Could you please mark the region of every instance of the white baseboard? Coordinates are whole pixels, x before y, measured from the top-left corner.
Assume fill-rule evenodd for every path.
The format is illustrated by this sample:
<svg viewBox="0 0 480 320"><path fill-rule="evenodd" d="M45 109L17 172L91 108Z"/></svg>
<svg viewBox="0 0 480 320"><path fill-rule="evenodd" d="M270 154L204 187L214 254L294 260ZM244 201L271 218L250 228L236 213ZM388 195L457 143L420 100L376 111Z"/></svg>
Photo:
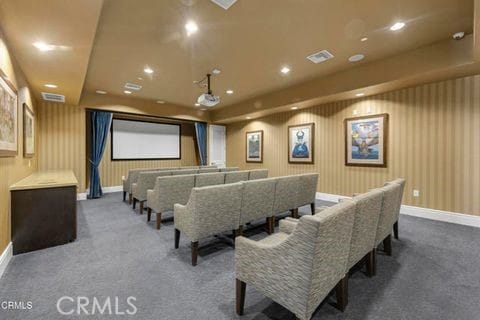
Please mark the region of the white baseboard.
<svg viewBox="0 0 480 320"><path fill-rule="evenodd" d="M102 187L103 194L104 193L110 193L119 192L123 191L123 187L121 184L120 186ZM86 189L85 193L78 193L77 195L77 199L78 201L83 200L87 200L87 195L89 191L87 190Z"/></svg>
<svg viewBox="0 0 480 320"><path fill-rule="evenodd" d="M3 252L0 257L0 278L1 278L7 267L13 255L13 251L12 242L10 242L7 246Z"/></svg>
<svg viewBox="0 0 480 320"><path fill-rule="evenodd" d="M469 226L480 228L480 216L476 216L454 212L433 209L413 206L407 205L402 205L400 210L400 214L404 215L413 216L433 220L451 223ZM347 198L344 196L317 192L316 199L319 200L333 202L337 203L340 198Z"/></svg>

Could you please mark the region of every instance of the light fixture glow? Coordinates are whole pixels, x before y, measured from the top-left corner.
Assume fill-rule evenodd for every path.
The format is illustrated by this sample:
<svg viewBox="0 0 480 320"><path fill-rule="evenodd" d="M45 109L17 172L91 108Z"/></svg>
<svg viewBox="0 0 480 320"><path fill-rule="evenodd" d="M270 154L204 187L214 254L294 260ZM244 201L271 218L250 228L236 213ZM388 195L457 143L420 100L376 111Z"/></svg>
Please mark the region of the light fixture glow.
<svg viewBox="0 0 480 320"><path fill-rule="evenodd" d="M136 78L141 81L142 80L144 79L141 77Z"/></svg>
<svg viewBox="0 0 480 320"><path fill-rule="evenodd" d="M149 74L153 74L154 72L154 70L149 67L146 67L144 70L145 73Z"/></svg>
<svg viewBox="0 0 480 320"><path fill-rule="evenodd" d="M288 66L284 66L280 71L284 74L288 74L290 72L290 68Z"/></svg>
<svg viewBox="0 0 480 320"><path fill-rule="evenodd" d="M58 86L54 84L46 84L43 86L50 88L57 88Z"/></svg>
<svg viewBox="0 0 480 320"><path fill-rule="evenodd" d="M295 106L296 107L291 107L291 110L297 110L299 108Z"/></svg>
<svg viewBox="0 0 480 320"><path fill-rule="evenodd" d="M201 111L206 111L207 109L206 108L202 108Z"/></svg>
<svg viewBox="0 0 480 320"><path fill-rule="evenodd" d="M234 91L230 89L225 91L227 92L226 93L231 95L232 93L233 95Z"/></svg>
<svg viewBox="0 0 480 320"><path fill-rule="evenodd" d="M97 90L96 93L98 94L102 94L103 95L107 94L107 92L102 90Z"/></svg>
<svg viewBox="0 0 480 320"><path fill-rule="evenodd" d="M359 97L363 96L366 94L362 92L363 93L357 93L356 96Z"/></svg>
<svg viewBox="0 0 480 320"><path fill-rule="evenodd" d="M362 54L356 54L352 56L347 59L351 62L357 62L363 60L365 56Z"/></svg>
<svg viewBox="0 0 480 320"><path fill-rule="evenodd" d="M368 37L364 37L359 40L362 42L364 42L368 40Z"/></svg>
<svg viewBox="0 0 480 320"><path fill-rule="evenodd" d="M40 42L37 42L33 43L33 46L37 48L39 50L43 52L47 51L51 51L55 49L55 46L50 44L48 44L44 42L38 41Z"/></svg>
<svg viewBox="0 0 480 320"><path fill-rule="evenodd" d="M193 21L189 21L185 24L185 28L187 32L187 36L189 36L197 32L198 31L198 27L196 23Z"/></svg>
<svg viewBox="0 0 480 320"><path fill-rule="evenodd" d="M162 100L157 100L156 103L160 104L164 104L166 102Z"/></svg>
<svg viewBox="0 0 480 320"><path fill-rule="evenodd" d="M390 29L392 31L397 31L401 29L405 26L405 23L401 22L397 22L391 26Z"/></svg>
<svg viewBox="0 0 480 320"><path fill-rule="evenodd" d="M127 90L125 90L124 93L129 95L129 94L133 93L131 91Z"/></svg>
<svg viewBox="0 0 480 320"><path fill-rule="evenodd" d="M246 119L251 119L251 117L249 116L247 116Z"/></svg>
<svg viewBox="0 0 480 320"><path fill-rule="evenodd" d="M198 107L201 105L199 103L195 103L195 106Z"/></svg>

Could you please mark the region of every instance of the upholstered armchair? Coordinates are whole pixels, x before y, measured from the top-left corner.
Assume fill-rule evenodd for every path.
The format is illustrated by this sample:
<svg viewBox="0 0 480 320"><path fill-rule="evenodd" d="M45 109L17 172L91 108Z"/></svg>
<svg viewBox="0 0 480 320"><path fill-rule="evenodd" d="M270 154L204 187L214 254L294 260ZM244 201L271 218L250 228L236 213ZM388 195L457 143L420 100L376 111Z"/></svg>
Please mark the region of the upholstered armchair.
<svg viewBox="0 0 480 320"><path fill-rule="evenodd" d="M382 208L381 212L376 233L376 239L375 241L377 247L382 241L385 253L390 256L392 254L391 243L391 235L393 226L397 220L397 209L398 195L400 191L401 187L399 184L394 183L392 184L388 184L379 189L383 192Z"/></svg>
<svg viewBox="0 0 480 320"><path fill-rule="evenodd" d="M139 201L140 207L140 214L143 214L144 204L147 199L147 189L153 189L155 184L156 178L160 176L167 176L171 175L171 171L163 170L161 171L156 171L142 172L139 174L137 182L132 184L133 204L133 209L135 209L136 201Z"/></svg>
<svg viewBox="0 0 480 320"><path fill-rule="evenodd" d="M402 178L399 178L385 184L386 185L394 183L400 185L400 188L396 191L398 191L397 197L396 216L396 221L393 226L394 235L395 239L399 239L398 232L398 225L399 215L401 207L404 190L406 181Z"/></svg>
<svg viewBox="0 0 480 320"><path fill-rule="evenodd" d="M257 169L253 170L250 170L249 176L249 180L263 179L268 178L268 170L266 169Z"/></svg>
<svg viewBox="0 0 480 320"><path fill-rule="evenodd" d="M300 187L300 175L294 175L292 176L285 176L276 178L277 182L275 192L274 204L273 211L273 215L275 215L286 212L286 211L290 211L292 216L297 217L297 194ZM272 218L272 224L274 221Z"/></svg>
<svg viewBox="0 0 480 320"><path fill-rule="evenodd" d="M336 288L337 306L343 312L347 290L345 279L355 210L355 204L350 201L345 201L323 211L321 215L309 216L302 216L289 233L281 232L288 228L288 222L280 221L280 232L259 241L254 241L244 237L237 237L235 254L236 290L236 312L241 316L244 312L244 304L246 284L252 285L257 290L294 313L298 319L309 320L318 306L327 296L332 289Z"/></svg>
<svg viewBox="0 0 480 320"><path fill-rule="evenodd" d="M226 172L225 173L225 184L232 183L234 183L242 181L248 181L249 175L249 171L228 171Z"/></svg>
<svg viewBox="0 0 480 320"><path fill-rule="evenodd" d="M195 187L201 187L215 185L224 184L225 180L225 173L216 172L214 173L207 173L197 174L195 180Z"/></svg>
<svg viewBox="0 0 480 320"><path fill-rule="evenodd" d="M129 197L129 204L132 204L133 197L132 194L132 184L137 182L138 177L139 173L143 171L145 171L145 169L131 169L133 170L129 170L127 177L122 181L123 183L124 200L125 202L126 193L128 193Z"/></svg>
<svg viewBox="0 0 480 320"><path fill-rule="evenodd" d="M242 200L242 193L243 187L242 183L235 183L226 185L210 186L199 188L193 188L189 199L186 205L174 204L174 211L175 239L175 248L179 248L179 241L181 233L185 234L191 241L191 259L193 267L197 264L198 248L198 241L203 238L229 231L239 230Z"/></svg>
<svg viewBox="0 0 480 320"><path fill-rule="evenodd" d="M311 173L309 174L305 174L299 175L299 180L300 178L299 184L296 201L295 210L295 216L298 216L298 208L305 205L310 205L312 215L315 214L315 203L318 180L319 173Z"/></svg>
<svg viewBox="0 0 480 320"><path fill-rule="evenodd" d="M273 208L275 192L275 187L278 180L274 178L270 178L266 179L261 179L243 182L244 187L243 191L243 195L240 226L242 226L247 223L255 220L262 219L266 219L266 230L269 234L273 233Z"/></svg>
<svg viewBox="0 0 480 320"><path fill-rule="evenodd" d="M172 211L176 203L181 204L187 204L191 192L194 186L195 179L195 175L180 175L178 176L157 177L154 190L147 190L147 202L148 206L147 211L147 221L150 221L152 210L156 212L156 228L160 229L162 213L168 211Z"/></svg>

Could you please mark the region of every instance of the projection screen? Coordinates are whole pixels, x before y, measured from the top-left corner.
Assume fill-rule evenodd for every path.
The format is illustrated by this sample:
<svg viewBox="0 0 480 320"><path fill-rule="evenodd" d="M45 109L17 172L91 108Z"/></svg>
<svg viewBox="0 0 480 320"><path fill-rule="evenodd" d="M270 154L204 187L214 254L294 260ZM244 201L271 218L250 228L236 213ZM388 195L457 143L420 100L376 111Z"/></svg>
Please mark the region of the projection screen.
<svg viewBox="0 0 480 320"><path fill-rule="evenodd" d="M111 160L118 160L170 159L181 159L180 135L180 125L135 120L113 119L111 130Z"/></svg>

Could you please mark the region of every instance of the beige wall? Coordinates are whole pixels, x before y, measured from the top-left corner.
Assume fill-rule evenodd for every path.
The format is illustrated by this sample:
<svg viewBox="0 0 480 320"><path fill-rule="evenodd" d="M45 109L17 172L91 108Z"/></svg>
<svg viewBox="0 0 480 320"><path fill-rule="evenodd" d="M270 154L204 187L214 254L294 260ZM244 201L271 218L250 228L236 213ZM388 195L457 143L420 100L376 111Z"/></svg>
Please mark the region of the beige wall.
<svg viewBox="0 0 480 320"><path fill-rule="evenodd" d="M38 108L39 130L39 153L38 166L40 170L55 169L72 169L79 181L79 193L85 192L88 183L86 158L87 154L86 148L86 111L84 107L64 104L42 102ZM146 167L165 167L197 165L197 158L194 137L193 124L182 124L182 135L181 139L182 149L182 160L123 161L110 161L110 137L100 166L102 186L121 186L121 177L126 175L129 169Z"/></svg>
<svg viewBox="0 0 480 320"><path fill-rule="evenodd" d="M0 255L11 240L11 228L10 197L9 186L33 172L37 166L37 160L36 156L32 158L23 158L23 102L36 111L36 107L24 76L13 57L9 53L8 48L0 31L0 70L4 73L17 89L18 97L18 152L17 156L0 158ZM38 144L36 150L38 154Z"/></svg>
<svg viewBox="0 0 480 320"><path fill-rule="evenodd" d="M480 75L444 81L381 94L361 99L338 102L295 111L276 114L255 120L227 125L227 165L245 168L264 167L270 169L270 176L275 176L307 172L318 172L320 176L318 188L318 192L347 195L381 185L384 181L398 177L406 177L407 183L404 198L405 204L476 215L480 214ZM354 116L355 111L360 115L386 113L390 114L388 168L373 168L345 167L344 162L344 134L343 119ZM287 125L315 122L315 165L287 164ZM264 129L264 160L263 165L245 163L245 131ZM412 197L412 189L420 189L420 197L416 198Z"/></svg>

